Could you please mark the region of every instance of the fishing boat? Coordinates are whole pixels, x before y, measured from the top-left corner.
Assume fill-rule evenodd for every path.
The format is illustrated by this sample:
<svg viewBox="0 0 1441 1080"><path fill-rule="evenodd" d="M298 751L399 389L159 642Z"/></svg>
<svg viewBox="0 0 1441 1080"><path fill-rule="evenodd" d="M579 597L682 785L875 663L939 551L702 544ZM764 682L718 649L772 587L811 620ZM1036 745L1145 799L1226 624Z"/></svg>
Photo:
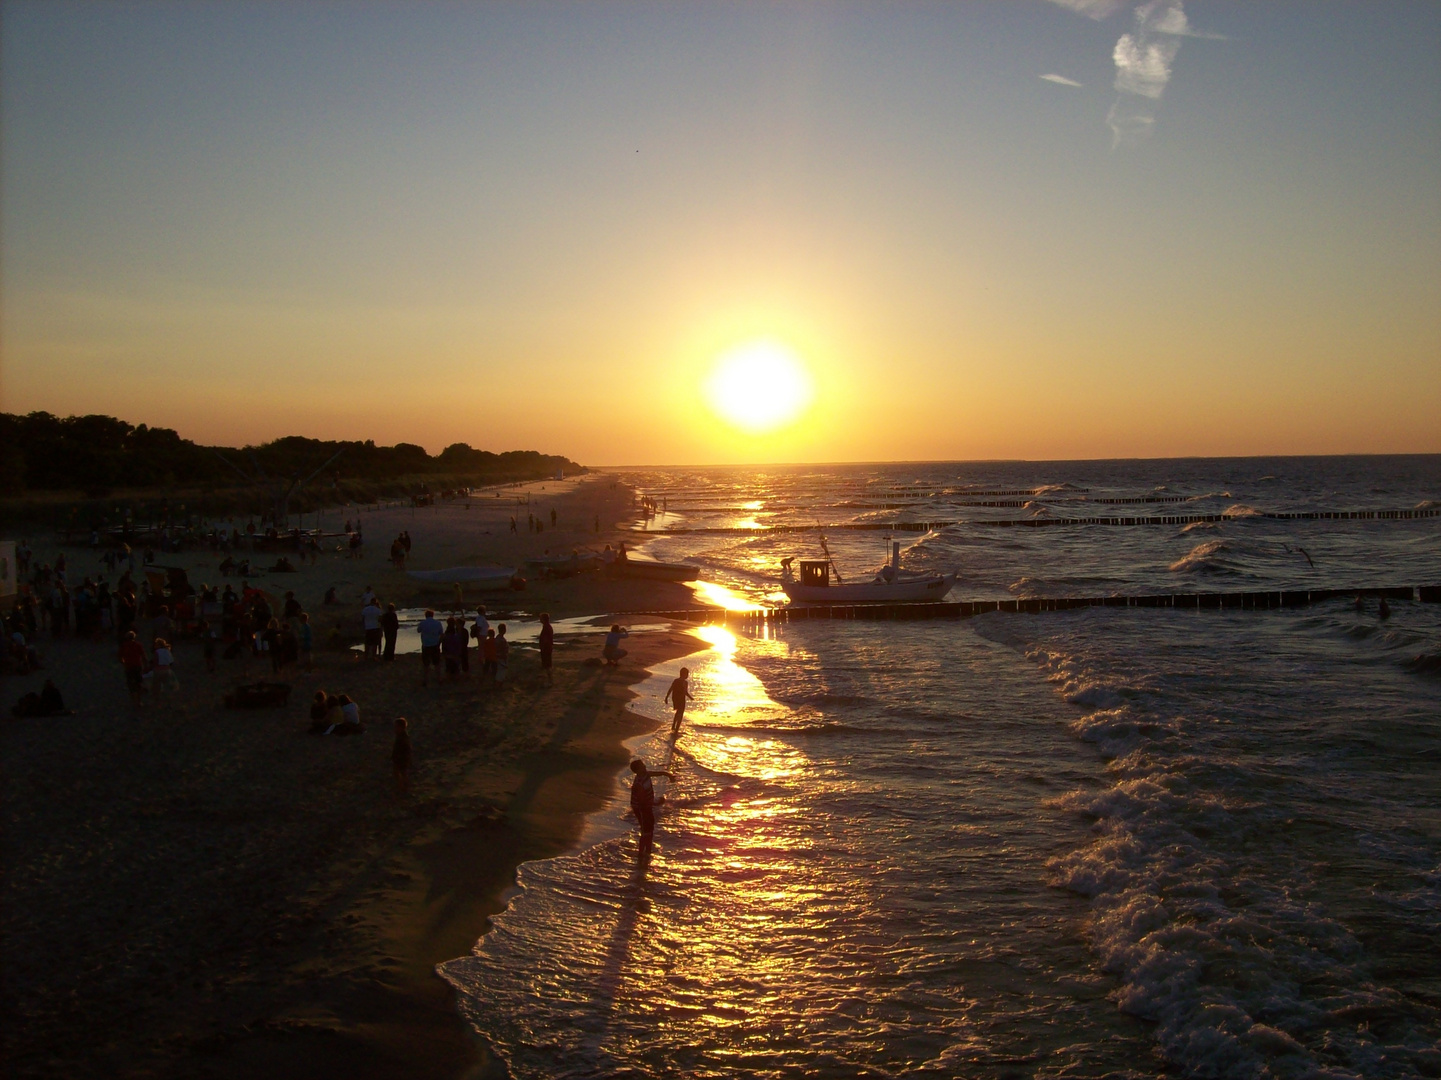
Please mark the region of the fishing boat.
<svg viewBox="0 0 1441 1080"><path fill-rule="evenodd" d="M439 570L421 571L412 570L407 572L412 579L430 584L460 584L482 589L491 588L499 589L512 587L512 582L518 577L515 568L462 566Z"/></svg>
<svg viewBox="0 0 1441 1080"><path fill-rule="evenodd" d="M793 569L794 557L782 559L782 577L780 586L792 603L807 604L853 604L941 601L954 585L957 574L910 574L902 571L900 564L900 542L891 538L891 560L870 581L845 583L835 564L823 537L821 545L826 557L820 560L800 560L798 577Z"/></svg>

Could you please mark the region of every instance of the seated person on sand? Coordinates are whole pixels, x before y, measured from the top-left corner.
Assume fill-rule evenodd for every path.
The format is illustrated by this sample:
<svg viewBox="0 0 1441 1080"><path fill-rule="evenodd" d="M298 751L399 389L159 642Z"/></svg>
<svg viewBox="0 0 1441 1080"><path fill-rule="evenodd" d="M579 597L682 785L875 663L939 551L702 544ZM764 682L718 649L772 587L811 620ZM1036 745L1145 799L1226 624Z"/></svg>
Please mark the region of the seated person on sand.
<svg viewBox="0 0 1441 1080"><path fill-rule="evenodd" d="M233 557L227 556L218 567L220 574L228 576L238 565Z"/></svg>
<svg viewBox="0 0 1441 1080"><path fill-rule="evenodd" d="M286 556L282 556L277 559L275 564L270 567L270 572L285 573L294 573L298 572L295 567Z"/></svg>
<svg viewBox="0 0 1441 1080"><path fill-rule="evenodd" d="M326 734L343 735L359 734L365 730L361 723L358 706L348 695L342 694L337 696L336 700L340 713L340 720L328 730Z"/></svg>
<svg viewBox="0 0 1441 1080"><path fill-rule="evenodd" d="M15 665L21 674L26 674L40 667L40 659L37 651L34 646L29 644L23 631L16 629L10 634L10 653Z"/></svg>
<svg viewBox="0 0 1441 1080"><path fill-rule="evenodd" d="M311 734L325 734L340 718L338 696L328 694L322 689L315 692L310 709L311 724L309 730Z"/></svg>
<svg viewBox="0 0 1441 1080"><path fill-rule="evenodd" d="M621 639L628 636L628 631L615 623L606 635L603 650L603 656L606 663L610 666L618 666L620 659L627 655L627 650L620 647L619 643Z"/></svg>
<svg viewBox="0 0 1441 1080"><path fill-rule="evenodd" d="M66 709L62 695L51 679L47 679L40 693L31 692L24 695L12 709L12 715L18 718L33 717L49 717L63 715L73 715L72 711Z"/></svg>

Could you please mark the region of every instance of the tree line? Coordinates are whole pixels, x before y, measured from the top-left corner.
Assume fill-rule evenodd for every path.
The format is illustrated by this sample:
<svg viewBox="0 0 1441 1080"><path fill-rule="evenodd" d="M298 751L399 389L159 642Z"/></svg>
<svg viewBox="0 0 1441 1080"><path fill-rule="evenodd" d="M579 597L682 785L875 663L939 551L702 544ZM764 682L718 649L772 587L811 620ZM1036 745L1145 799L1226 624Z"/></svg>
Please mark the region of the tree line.
<svg viewBox="0 0 1441 1080"><path fill-rule="evenodd" d="M43 411L24 415L0 413L0 495L19 495L29 492L80 492L91 498L103 498L118 489L184 488L210 490L240 486L249 478L308 475L335 457L314 482L328 486L350 481L392 484L410 479L421 485L429 476L474 485L537 479L564 472L583 471L583 467L565 457L530 451L490 452L456 442L434 456L416 444L377 445L374 441L338 441L289 436L255 446L237 448L202 445L181 437L172 429L131 424L114 417L98 415L59 417Z"/></svg>

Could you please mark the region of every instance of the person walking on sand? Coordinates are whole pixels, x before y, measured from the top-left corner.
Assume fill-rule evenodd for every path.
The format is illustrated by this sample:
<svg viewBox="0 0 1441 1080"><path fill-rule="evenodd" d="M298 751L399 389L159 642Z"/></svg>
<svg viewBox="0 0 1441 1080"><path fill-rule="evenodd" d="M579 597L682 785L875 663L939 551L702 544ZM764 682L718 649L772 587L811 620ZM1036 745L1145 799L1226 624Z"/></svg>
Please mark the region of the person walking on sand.
<svg viewBox="0 0 1441 1080"><path fill-rule="evenodd" d="M179 683L174 671L174 656L168 641L162 637L155 640L154 653L154 669L153 682L157 693L172 693L179 690Z"/></svg>
<svg viewBox="0 0 1441 1080"><path fill-rule="evenodd" d="M394 741L392 751L392 762L396 797L402 797L409 793L409 777L412 760L412 750L406 717L396 718L394 725Z"/></svg>
<svg viewBox="0 0 1441 1080"><path fill-rule="evenodd" d="M654 792L653 777L662 776L674 781L672 773L660 770L649 770L642 759L637 758L630 763L630 768L634 775L631 787L630 798L631 807L640 827L643 838L648 838L653 834L655 823L654 807L664 803L664 796L657 797Z"/></svg>
<svg viewBox="0 0 1441 1080"><path fill-rule="evenodd" d="M627 650L620 647L619 643L621 639L628 636L628 631L617 624L613 624L610 631L605 638L603 648L603 655L605 662L608 666L618 666L620 659L627 655Z"/></svg>
<svg viewBox="0 0 1441 1080"><path fill-rule="evenodd" d="M128 630L119 648L119 659L124 671L128 691L133 707L138 715L144 691L144 675L147 663L147 657L135 631Z"/></svg>
<svg viewBox="0 0 1441 1080"><path fill-rule="evenodd" d="M677 678L672 683L666 693L664 701L672 704L674 709L674 715L671 734L673 739L678 736L682 725L687 701L693 699L693 695L689 691L689 668L682 667Z"/></svg>
<svg viewBox="0 0 1441 1080"><path fill-rule="evenodd" d="M310 614L300 611L300 624L295 631L295 644L300 650L300 661L305 666L305 670L310 671L316 645L316 630L310 626Z"/></svg>
<svg viewBox="0 0 1441 1080"><path fill-rule="evenodd" d="M445 628L441 622L435 618L433 609L427 609L424 617L416 627L421 638L422 648L422 663L423 685L428 685L429 668L435 666L438 678L441 659L441 643Z"/></svg>
<svg viewBox="0 0 1441 1080"><path fill-rule="evenodd" d="M553 683L552 665L555 633L548 613L542 613L540 617L541 625L538 638L541 667L548 684Z"/></svg>
<svg viewBox="0 0 1441 1080"><path fill-rule="evenodd" d="M498 625L495 640L495 651L496 659L495 682L498 687L504 687L508 675L508 663L510 644L506 637L507 627L502 623Z"/></svg>

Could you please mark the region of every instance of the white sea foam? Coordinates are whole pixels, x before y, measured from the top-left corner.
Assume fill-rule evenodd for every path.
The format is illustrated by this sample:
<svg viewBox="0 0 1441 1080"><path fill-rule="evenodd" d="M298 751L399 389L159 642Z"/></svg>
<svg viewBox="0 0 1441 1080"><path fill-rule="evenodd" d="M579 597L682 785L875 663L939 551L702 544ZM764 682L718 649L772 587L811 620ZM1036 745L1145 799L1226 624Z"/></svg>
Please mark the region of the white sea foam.
<svg viewBox="0 0 1441 1080"><path fill-rule="evenodd" d="M1217 557L1228 550L1224 540L1210 540L1198 544L1186 555L1170 564L1168 569L1175 573L1184 573L1215 569L1217 565Z"/></svg>
<svg viewBox="0 0 1441 1080"><path fill-rule="evenodd" d="M1173 712L1174 700L1148 679L1139 693L1133 680L1087 659L1086 634L1073 632L1026 650L1070 703L1086 708L1071 729L1106 753L1113 782L1103 790L1075 790L1052 801L1092 822L1093 842L1048 863L1054 884L1092 900L1091 941L1103 965L1121 981L1113 997L1123 1010L1156 1023L1159 1046L1188 1076L1210 1078L1412 1076L1429 1061L1426 1011L1368 976L1363 948L1349 929L1277 874L1273 861L1285 862L1283 811L1265 796L1268 780L1219 744L1205 743L1219 718ZM1418 886L1398 893L1392 902L1441 925L1441 871L1438 867ZM1418 1017L1382 1039L1368 1029L1368 1019Z"/></svg>

